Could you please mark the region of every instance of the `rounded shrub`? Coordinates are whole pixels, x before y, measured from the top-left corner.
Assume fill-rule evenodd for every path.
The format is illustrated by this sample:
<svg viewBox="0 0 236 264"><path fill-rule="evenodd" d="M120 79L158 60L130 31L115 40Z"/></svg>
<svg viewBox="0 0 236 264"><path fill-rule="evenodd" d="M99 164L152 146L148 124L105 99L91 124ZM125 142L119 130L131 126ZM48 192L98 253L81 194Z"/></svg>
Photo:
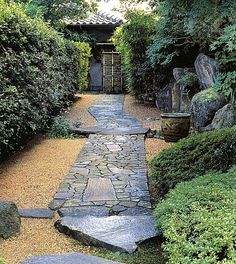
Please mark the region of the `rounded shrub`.
<svg viewBox="0 0 236 264"><path fill-rule="evenodd" d="M157 218L158 226L162 229L165 240L163 247L169 259L168 263L196 264L236 263L236 206L236 168L232 168L228 173L222 174L210 174L200 177L189 182L181 183L168 193L166 199L159 203L155 210L155 214Z"/></svg>
<svg viewBox="0 0 236 264"><path fill-rule="evenodd" d="M234 127L211 132L206 132L198 134L194 134L191 136L178 142L170 148L163 151L152 159L151 164L151 173L155 189L159 199L165 195L170 189L174 188L177 183L190 180L194 178L205 174L210 171L214 171L225 172L236 163L236 125Z"/></svg>

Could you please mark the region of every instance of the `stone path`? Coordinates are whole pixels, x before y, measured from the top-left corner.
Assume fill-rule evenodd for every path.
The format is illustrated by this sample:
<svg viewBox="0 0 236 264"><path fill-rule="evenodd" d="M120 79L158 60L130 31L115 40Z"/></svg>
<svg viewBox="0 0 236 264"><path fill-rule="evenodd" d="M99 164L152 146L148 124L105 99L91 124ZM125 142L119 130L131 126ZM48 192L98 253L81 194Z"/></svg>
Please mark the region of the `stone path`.
<svg viewBox="0 0 236 264"><path fill-rule="evenodd" d="M144 220L152 224L150 196L148 188L147 173L147 167L145 157L144 134L133 134L133 130L142 130L142 124L123 110L124 95L100 95L98 99L95 103L89 110L92 115L96 118L97 122L96 128L105 129L110 132L106 135L100 134L91 134L73 166L55 195L53 201L50 205L50 209L58 210L61 217L74 217L74 223L78 223L78 218L85 217L104 217L116 215L121 216L135 216L146 215L147 219ZM131 222L130 217L125 220ZM152 231L151 238L155 235ZM60 226L60 222L56 226ZM133 250L126 250L130 252Z"/></svg>

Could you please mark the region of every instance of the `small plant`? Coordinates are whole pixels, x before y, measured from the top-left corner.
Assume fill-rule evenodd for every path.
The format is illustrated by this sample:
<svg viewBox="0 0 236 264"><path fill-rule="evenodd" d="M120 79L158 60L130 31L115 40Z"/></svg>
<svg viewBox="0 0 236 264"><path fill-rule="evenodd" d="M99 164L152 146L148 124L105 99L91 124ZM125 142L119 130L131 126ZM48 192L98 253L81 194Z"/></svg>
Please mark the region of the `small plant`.
<svg viewBox="0 0 236 264"><path fill-rule="evenodd" d="M185 87L190 86L190 87L195 85L197 81L197 75L195 73L191 72L185 72L181 78L177 81L177 84L181 85L179 86L183 86Z"/></svg>
<svg viewBox="0 0 236 264"><path fill-rule="evenodd" d="M53 138L72 138L73 136L71 132L70 131L71 124L69 120L65 117L61 116L58 116L54 118L49 134L50 137Z"/></svg>
<svg viewBox="0 0 236 264"><path fill-rule="evenodd" d="M175 264L175 263L194 264L236 263L235 241L236 239L236 216L235 212L236 190L236 168L234 168L224 174L208 174L188 182L178 184L156 208L155 213L157 220L157 225L162 229L165 240L163 247L168 256L168 263Z"/></svg>
<svg viewBox="0 0 236 264"><path fill-rule="evenodd" d="M4 260L1 258L0 259L0 264L5 264Z"/></svg>

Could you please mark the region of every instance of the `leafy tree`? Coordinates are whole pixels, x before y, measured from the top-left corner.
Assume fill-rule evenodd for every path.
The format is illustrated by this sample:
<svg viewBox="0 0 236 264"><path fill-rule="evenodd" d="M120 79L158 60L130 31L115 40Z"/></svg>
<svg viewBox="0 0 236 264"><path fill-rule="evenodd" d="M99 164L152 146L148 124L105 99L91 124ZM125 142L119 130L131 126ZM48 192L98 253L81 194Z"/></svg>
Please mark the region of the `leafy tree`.
<svg viewBox="0 0 236 264"><path fill-rule="evenodd" d="M232 22L236 15L236 2L233 0L208 0L204 1L192 0L154 0L155 11L160 19L156 22L156 29L152 44L149 49L149 57L153 65L157 63L162 65L171 64L175 58L185 53L191 56L192 51L195 47L204 52L209 52L209 46L222 32L223 28Z"/></svg>
<svg viewBox="0 0 236 264"><path fill-rule="evenodd" d="M49 22L55 27L60 27L64 25L66 21L76 18L82 18L86 16L90 12L95 10L97 6L97 1L93 1L89 2L85 0L27 0L29 1L23 0L19 0L19 2L23 3L27 14L32 17L39 16L43 16L44 20Z"/></svg>

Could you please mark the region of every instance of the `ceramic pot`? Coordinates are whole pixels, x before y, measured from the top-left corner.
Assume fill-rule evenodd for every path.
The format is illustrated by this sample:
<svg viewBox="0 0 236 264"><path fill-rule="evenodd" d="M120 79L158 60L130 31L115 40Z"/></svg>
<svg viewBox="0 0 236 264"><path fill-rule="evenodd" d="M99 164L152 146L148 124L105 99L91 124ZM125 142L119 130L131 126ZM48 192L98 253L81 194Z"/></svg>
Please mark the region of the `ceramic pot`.
<svg viewBox="0 0 236 264"><path fill-rule="evenodd" d="M164 113L162 114L161 115L161 128L164 138L166 142L176 142L180 139L187 137L189 135L190 123L190 119L191 115L188 113Z"/></svg>

